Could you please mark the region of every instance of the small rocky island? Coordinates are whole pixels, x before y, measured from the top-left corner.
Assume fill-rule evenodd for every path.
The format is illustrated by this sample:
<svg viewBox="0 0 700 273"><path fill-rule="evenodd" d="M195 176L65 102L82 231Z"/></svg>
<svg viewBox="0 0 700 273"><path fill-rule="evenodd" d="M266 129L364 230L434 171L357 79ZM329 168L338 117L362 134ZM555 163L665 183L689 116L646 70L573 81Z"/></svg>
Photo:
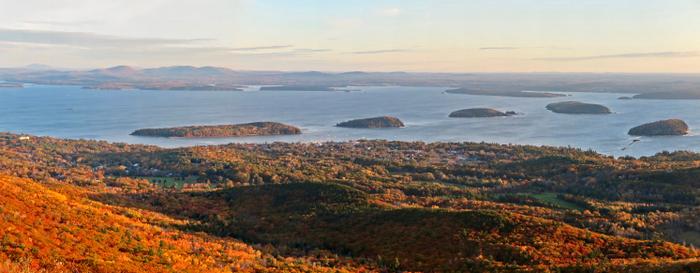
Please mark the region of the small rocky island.
<svg viewBox="0 0 700 273"><path fill-rule="evenodd" d="M653 136L676 135L686 135L689 129L688 125L682 120L678 119L669 119L648 123L633 128L629 130L628 134L635 136Z"/></svg>
<svg viewBox="0 0 700 273"><path fill-rule="evenodd" d="M605 106L597 104L584 103L576 101L566 101L562 102L552 103L546 106L546 109L556 113L569 114L610 114L611 110Z"/></svg>
<svg viewBox="0 0 700 273"><path fill-rule="evenodd" d="M400 128L405 126L402 121L395 117L385 116L377 117L361 119L352 120L339 123L336 125L337 127L354 128Z"/></svg>
<svg viewBox="0 0 700 273"><path fill-rule="evenodd" d="M488 108L471 108L467 109L464 109L452 112L449 115L450 118L472 118L493 117L500 117L516 115L517 113L513 111L502 112L494 109Z"/></svg>
<svg viewBox="0 0 700 273"><path fill-rule="evenodd" d="M292 135L301 134L301 130L297 127L275 122L256 122L252 123L229 125L193 126L165 128L140 129L130 134L136 136L161 137L201 138L231 137L254 136L279 135Z"/></svg>

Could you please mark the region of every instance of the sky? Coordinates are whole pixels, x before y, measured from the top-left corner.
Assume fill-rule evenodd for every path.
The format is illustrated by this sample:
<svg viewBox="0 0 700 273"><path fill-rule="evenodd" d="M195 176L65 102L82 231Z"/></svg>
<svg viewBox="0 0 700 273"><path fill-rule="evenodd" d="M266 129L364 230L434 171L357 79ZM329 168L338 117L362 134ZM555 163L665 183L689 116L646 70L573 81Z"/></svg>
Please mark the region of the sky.
<svg viewBox="0 0 700 273"><path fill-rule="evenodd" d="M372 0L67 0L0 0L0 67L14 67L36 63L65 68L89 68L125 65L148 67L177 65L218 66L241 70L271 70L461 72L620 72L643 73L700 73L700 0Z"/></svg>

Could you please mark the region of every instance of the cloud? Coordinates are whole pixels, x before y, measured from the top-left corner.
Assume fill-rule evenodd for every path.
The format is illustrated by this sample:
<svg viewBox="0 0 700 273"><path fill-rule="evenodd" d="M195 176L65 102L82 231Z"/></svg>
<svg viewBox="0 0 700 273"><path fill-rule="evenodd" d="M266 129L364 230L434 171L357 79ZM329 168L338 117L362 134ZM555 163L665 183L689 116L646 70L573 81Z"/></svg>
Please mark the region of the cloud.
<svg viewBox="0 0 700 273"><path fill-rule="evenodd" d="M89 20L67 21L60 21L38 20L29 20L27 21L23 21L24 24L37 26L48 27L53 27L57 26L64 27L73 27L88 26L92 26L102 23L97 20Z"/></svg>
<svg viewBox="0 0 700 273"><path fill-rule="evenodd" d="M307 48L298 48L294 50L294 52L301 53L313 53L328 52L332 51L331 49L323 48L319 49Z"/></svg>
<svg viewBox="0 0 700 273"><path fill-rule="evenodd" d="M483 48L479 48L479 50L514 50L521 49L518 47L481 47Z"/></svg>
<svg viewBox="0 0 700 273"><path fill-rule="evenodd" d="M618 54L608 55L587 56L577 57L562 57L540 58L535 58L532 60L545 61L583 61L590 60L613 59L621 59L644 58L682 58L695 57L700 56L697 51L686 51L682 52L678 51L667 51L663 52L657 52L635 53Z"/></svg>
<svg viewBox="0 0 700 273"><path fill-rule="evenodd" d="M265 50L282 49L286 49L294 47L291 45L273 45L271 46L264 46L252 47L232 48L228 49L231 51L256 51Z"/></svg>
<svg viewBox="0 0 700 273"><path fill-rule="evenodd" d="M386 49L384 50L377 50L363 51L359 51L351 52L351 54L365 55L370 54L375 54L394 53L405 52L409 50L403 49Z"/></svg>
<svg viewBox="0 0 700 273"><path fill-rule="evenodd" d="M0 28L0 50L25 50L40 49L46 52L50 51L62 54L69 54L91 58L119 58L123 59L136 58L140 59L167 58L175 58L185 56L207 58L224 58L231 57L298 56L332 51L325 48L296 48L291 44L265 45L246 47L231 47L210 45L211 39L179 39L157 38L137 38L107 35L85 32L75 32L40 30L14 29Z"/></svg>
<svg viewBox="0 0 700 273"><path fill-rule="evenodd" d="M544 46L524 47L520 47L500 46L494 46L490 47L482 47L478 49L486 51L491 50L497 51L495 50L519 50L534 49L555 50L571 50L571 48L566 47L548 46Z"/></svg>
<svg viewBox="0 0 700 273"><path fill-rule="evenodd" d="M400 8L386 8L388 9L384 9L379 12L380 15L390 17L395 17L401 15L402 11Z"/></svg>
<svg viewBox="0 0 700 273"><path fill-rule="evenodd" d="M6 42L55 45L89 47L111 47L115 48L126 47L139 47L177 45L185 45L203 41L208 41L211 39L176 39L154 38L135 38L105 35L85 32L69 32L57 31L35 30L11 29L6 29L0 28L0 42Z"/></svg>

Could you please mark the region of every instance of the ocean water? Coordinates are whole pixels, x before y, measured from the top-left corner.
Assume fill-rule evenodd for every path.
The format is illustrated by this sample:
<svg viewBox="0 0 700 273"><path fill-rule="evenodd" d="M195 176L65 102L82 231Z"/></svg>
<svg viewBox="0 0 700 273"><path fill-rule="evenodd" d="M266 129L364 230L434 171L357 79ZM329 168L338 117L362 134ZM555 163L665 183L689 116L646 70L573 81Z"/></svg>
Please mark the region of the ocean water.
<svg viewBox="0 0 700 273"><path fill-rule="evenodd" d="M444 94L444 87L359 87L359 92L271 91L230 92L212 91L127 91L87 90L72 86L45 86L31 85L21 89L0 88L0 131L75 139L92 139L173 147L216 144L236 142L242 143L334 141L364 139L380 139L433 142L440 141L461 142L465 141L578 147L616 156L627 155L637 156L654 154L661 151L688 150L700 152L700 134L691 133L687 136L653 137L631 137L626 134L630 128L644 123L667 118L680 118L685 120L693 130L700 132L700 100L617 100L622 94L600 93L569 93L570 97L550 98L522 98ZM242 123L254 121L276 121L302 127L303 135L201 139L157 138L129 136L132 131L142 128ZM610 115L568 115L549 112L544 108L549 102L575 100L606 105L615 112ZM408 127L399 129L352 129L333 127L336 123L351 119L377 116L388 115L399 117ZM451 111L474 107L487 107L506 111L513 110L523 115L509 117L462 119L447 118ZM642 140L625 149L635 139Z"/></svg>

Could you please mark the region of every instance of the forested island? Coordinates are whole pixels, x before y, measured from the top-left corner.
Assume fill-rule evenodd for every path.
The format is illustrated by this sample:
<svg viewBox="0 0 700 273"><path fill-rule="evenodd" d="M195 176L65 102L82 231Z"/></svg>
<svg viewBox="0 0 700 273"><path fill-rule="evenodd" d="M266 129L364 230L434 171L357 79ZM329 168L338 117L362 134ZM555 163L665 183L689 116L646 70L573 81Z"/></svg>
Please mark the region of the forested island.
<svg viewBox="0 0 700 273"><path fill-rule="evenodd" d="M382 141L303 143L238 144L167 149L144 145L113 144L102 141L69 140L0 133L0 260L0 269L9 272L174 272L271 272L565 272L604 272L679 273L700 270L700 252L694 248L700 243L700 193L697 182L699 154L686 152L662 153L645 158L614 158L581 149L476 143L437 143Z"/></svg>
<svg viewBox="0 0 700 273"><path fill-rule="evenodd" d="M531 98L543 98L562 97L567 95L557 93L545 92L514 91L483 90L472 89L466 88L459 88L455 89L445 90L446 93L455 94L479 95L492 96L518 97Z"/></svg>
<svg viewBox="0 0 700 273"><path fill-rule="evenodd" d="M608 107L598 104L584 103L576 101L566 101L562 102L552 103L546 106L546 109L556 113L571 114L608 114L612 113Z"/></svg>
<svg viewBox="0 0 700 273"><path fill-rule="evenodd" d="M453 112L449 114L449 117L454 118L470 118L491 117L499 117L516 115L517 113L513 111L508 111L504 112L489 108L470 108L468 109L464 109Z"/></svg>
<svg viewBox="0 0 700 273"><path fill-rule="evenodd" d="M301 130L293 126L275 122L255 122L249 123L230 125L193 126L166 128L156 128L140 129L130 134L136 136L159 137L171 137L194 138L236 137L247 136L282 135L290 135L301 134Z"/></svg>
<svg viewBox="0 0 700 273"><path fill-rule="evenodd" d="M380 117L366 118L347 121L336 124L337 127L356 128L399 128L405 126L403 122L396 117L386 116L382 116Z"/></svg>
<svg viewBox="0 0 700 273"><path fill-rule="evenodd" d="M668 120L663 120L644 124L633 128L629 130L628 134L636 136L652 136L675 135L686 135L689 129L688 125L682 120L678 119L666 119Z"/></svg>

